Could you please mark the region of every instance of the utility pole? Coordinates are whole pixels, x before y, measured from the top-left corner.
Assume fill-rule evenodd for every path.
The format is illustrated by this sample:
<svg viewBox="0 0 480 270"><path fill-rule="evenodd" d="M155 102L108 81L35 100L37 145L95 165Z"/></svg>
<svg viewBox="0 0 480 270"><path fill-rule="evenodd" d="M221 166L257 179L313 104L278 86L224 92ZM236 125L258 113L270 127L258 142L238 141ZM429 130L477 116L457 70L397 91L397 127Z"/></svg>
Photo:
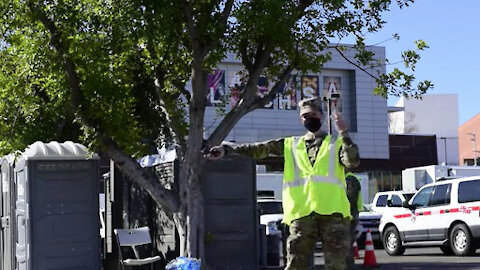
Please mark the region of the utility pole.
<svg viewBox="0 0 480 270"><path fill-rule="evenodd" d="M473 141L473 152L474 162L474 166L477 166L477 162L476 153L477 153L476 146L476 135L475 131L472 133L467 133L467 134L472 136L471 140Z"/></svg>
<svg viewBox="0 0 480 270"><path fill-rule="evenodd" d="M448 138L444 137L440 137L438 138L444 141L444 155L445 165L447 165L447 150L446 146L447 148L446 139Z"/></svg>

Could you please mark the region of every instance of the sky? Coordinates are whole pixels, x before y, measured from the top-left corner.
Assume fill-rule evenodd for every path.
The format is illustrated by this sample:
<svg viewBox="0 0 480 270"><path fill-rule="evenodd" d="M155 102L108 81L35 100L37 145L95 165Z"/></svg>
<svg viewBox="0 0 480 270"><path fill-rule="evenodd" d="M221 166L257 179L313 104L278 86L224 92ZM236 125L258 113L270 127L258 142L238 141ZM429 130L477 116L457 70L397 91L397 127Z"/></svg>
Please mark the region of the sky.
<svg viewBox="0 0 480 270"><path fill-rule="evenodd" d="M391 40L379 45L386 47L386 56L392 63L401 60L401 52L407 49L415 49L414 41L420 39L425 40L430 48L421 52L421 58L416 67L415 76L419 81L427 79L433 82L435 86L427 94L450 94L454 93L458 94L459 126L480 112L480 0L417 0L408 7L400 9L394 4L389 12L384 13L384 20L387 22L382 30L377 33L366 35L366 42L371 45L386 40L397 32L401 36L399 41ZM397 100L396 96L388 99L388 105L394 105ZM387 67L388 72L394 67ZM403 63L396 67L402 68Z"/></svg>

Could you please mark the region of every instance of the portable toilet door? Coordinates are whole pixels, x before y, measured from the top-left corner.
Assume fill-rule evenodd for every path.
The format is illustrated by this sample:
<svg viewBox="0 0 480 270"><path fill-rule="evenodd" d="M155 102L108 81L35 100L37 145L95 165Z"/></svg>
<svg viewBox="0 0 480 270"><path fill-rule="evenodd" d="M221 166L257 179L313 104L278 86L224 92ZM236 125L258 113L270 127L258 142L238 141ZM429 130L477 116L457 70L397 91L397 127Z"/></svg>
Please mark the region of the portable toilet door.
<svg viewBox="0 0 480 270"><path fill-rule="evenodd" d="M12 218L12 195L13 187L12 189L13 179L13 169L14 155L9 155L1 158L0 161L0 173L1 180L0 182L2 194L0 202L1 217L0 252L1 256L0 261L1 259L0 269L5 270L14 269L14 254L13 250L14 246L12 232L14 218Z"/></svg>
<svg viewBox="0 0 480 270"><path fill-rule="evenodd" d="M63 143L53 142L48 143L36 142L28 147L17 160L14 167L14 174L16 185L16 200L15 204L16 226L16 270L65 269L101 269L98 185L98 155L91 157L84 146L78 143L68 142Z"/></svg>

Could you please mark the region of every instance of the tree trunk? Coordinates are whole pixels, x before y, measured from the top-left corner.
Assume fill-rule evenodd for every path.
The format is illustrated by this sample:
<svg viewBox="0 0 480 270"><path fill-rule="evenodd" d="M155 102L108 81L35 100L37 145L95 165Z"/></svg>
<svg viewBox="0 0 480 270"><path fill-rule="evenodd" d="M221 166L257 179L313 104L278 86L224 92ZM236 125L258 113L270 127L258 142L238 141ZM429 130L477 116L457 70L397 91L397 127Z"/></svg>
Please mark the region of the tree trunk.
<svg viewBox="0 0 480 270"><path fill-rule="evenodd" d="M187 185L185 203L186 201L187 213L186 219L187 237L187 243L186 250L189 257L204 259L204 207L203 192L202 188L201 175L204 162L203 158L200 154L196 154L195 157L187 157L186 167L182 170L188 171L186 180Z"/></svg>
<svg viewBox="0 0 480 270"><path fill-rule="evenodd" d="M184 213L179 212L175 212L173 216L173 220L177 231L179 236L179 248L180 256L185 257L187 256L186 251L187 232L186 229L186 222Z"/></svg>
<svg viewBox="0 0 480 270"><path fill-rule="evenodd" d="M187 167L185 162L183 166L181 166L181 172L179 176L179 184L182 183L186 186L180 189L180 193L185 192L183 196L181 196L181 205L178 212L174 213L173 217L176 228L179 234L179 240L180 256L198 258L204 260L205 253L204 250L204 202L200 177L202 170L203 161L198 161L193 166ZM188 158L188 160L195 160L195 158ZM204 159L200 157L200 160Z"/></svg>

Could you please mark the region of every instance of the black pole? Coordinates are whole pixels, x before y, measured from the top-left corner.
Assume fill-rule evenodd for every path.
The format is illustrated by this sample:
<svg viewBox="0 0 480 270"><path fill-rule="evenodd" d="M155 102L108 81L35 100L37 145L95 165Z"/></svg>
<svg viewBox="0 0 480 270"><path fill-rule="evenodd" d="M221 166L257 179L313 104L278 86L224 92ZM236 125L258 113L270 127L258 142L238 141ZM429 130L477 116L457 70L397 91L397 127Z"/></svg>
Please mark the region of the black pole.
<svg viewBox="0 0 480 270"><path fill-rule="evenodd" d="M446 139L447 139L445 136L444 141L444 150L445 164L445 165L449 164L447 162L447 146Z"/></svg>
<svg viewBox="0 0 480 270"><path fill-rule="evenodd" d="M328 134L332 135L332 127L331 112L332 114L331 109L331 99L326 99L328 100L327 105L328 121Z"/></svg>

